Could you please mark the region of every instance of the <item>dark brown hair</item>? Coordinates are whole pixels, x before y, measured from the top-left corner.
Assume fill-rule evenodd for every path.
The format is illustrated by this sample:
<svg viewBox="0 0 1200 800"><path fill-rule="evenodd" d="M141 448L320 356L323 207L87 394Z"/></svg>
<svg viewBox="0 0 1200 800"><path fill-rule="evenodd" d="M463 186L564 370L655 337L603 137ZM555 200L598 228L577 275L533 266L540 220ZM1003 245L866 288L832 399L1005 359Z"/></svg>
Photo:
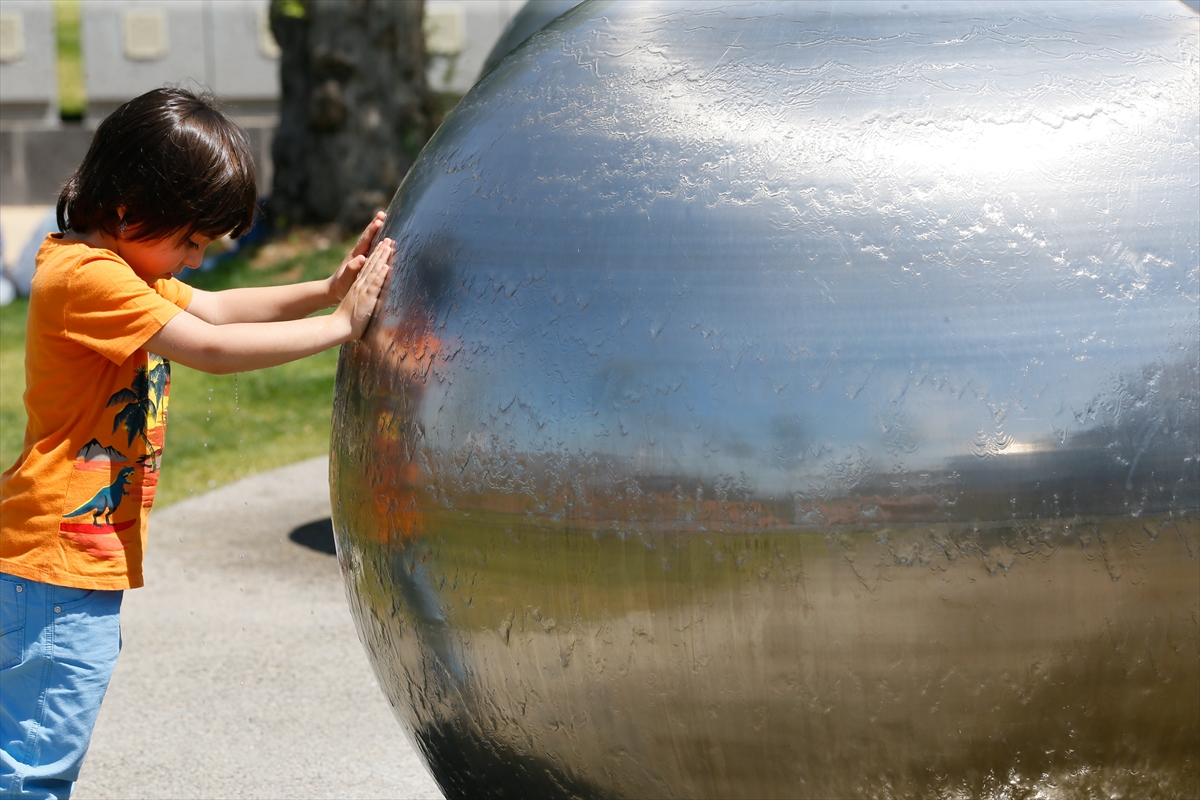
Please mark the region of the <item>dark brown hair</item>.
<svg viewBox="0 0 1200 800"><path fill-rule="evenodd" d="M171 87L152 90L120 106L99 124L83 162L61 192L57 204L58 229L87 233L97 230L114 237L124 235L139 240L161 240L177 234L183 240L198 233L213 238L228 234L236 238L252 226L256 202L255 172L246 133L219 110L211 96ZM117 211L122 205L126 209L123 218Z"/></svg>

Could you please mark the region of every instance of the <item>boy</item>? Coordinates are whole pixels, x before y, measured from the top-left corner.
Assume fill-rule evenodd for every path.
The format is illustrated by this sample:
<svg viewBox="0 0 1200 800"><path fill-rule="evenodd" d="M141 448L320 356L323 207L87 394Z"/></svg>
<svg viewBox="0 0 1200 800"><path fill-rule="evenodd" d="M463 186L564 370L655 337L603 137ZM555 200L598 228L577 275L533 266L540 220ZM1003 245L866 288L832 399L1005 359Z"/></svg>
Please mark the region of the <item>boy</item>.
<svg viewBox="0 0 1200 800"><path fill-rule="evenodd" d="M386 238L367 257L371 242L383 225L382 214L372 221L334 275L326 281L212 293L193 289L174 278L185 267L198 267L206 246L221 235L241 236L252 223L257 192L246 136L205 97L168 87L150 92L121 106L99 125L85 160L60 194L57 211L60 233L48 236L39 253L27 320L25 405L28 419L22 455L0 480L0 763L0 797L69 797L120 648L119 611L123 590L141 586L148 517L162 460L171 360L209 373L222 374L279 365L362 336L389 268L394 245ZM335 304L332 315L310 318L307 314Z"/></svg>

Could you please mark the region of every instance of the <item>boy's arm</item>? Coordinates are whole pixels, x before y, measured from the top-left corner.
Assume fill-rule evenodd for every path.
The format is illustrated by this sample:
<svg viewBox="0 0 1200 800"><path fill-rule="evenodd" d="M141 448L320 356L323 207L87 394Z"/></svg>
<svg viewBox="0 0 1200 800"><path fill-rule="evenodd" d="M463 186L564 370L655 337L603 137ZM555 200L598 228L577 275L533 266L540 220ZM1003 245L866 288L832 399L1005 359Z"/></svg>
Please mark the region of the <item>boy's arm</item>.
<svg viewBox="0 0 1200 800"><path fill-rule="evenodd" d="M195 289L187 313L209 324L219 326L240 323L259 323L288 320L298 320L338 302L339 298L330 295L328 280L308 282L268 287L241 288L212 292Z"/></svg>
<svg viewBox="0 0 1200 800"><path fill-rule="evenodd" d="M146 342L145 348L170 360L201 371L216 374L225 374L274 366L317 353L336 345L361 337L370 319L387 273L393 250L392 241L386 239L377 246L334 312L327 316L283 321L236 323L214 325L187 311L180 312Z"/></svg>
<svg viewBox="0 0 1200 800"><path fill-rule="evenodd" d="M286 320L297 320L340 302L346 294L367 259L372 241L382 227L385 217L380 211L365 228L356 244L347 255L335 273L329 279L279 286L232 289L218 292L195 290L187 312L212 325L225 325L233 323L256 323Z"/></svg>

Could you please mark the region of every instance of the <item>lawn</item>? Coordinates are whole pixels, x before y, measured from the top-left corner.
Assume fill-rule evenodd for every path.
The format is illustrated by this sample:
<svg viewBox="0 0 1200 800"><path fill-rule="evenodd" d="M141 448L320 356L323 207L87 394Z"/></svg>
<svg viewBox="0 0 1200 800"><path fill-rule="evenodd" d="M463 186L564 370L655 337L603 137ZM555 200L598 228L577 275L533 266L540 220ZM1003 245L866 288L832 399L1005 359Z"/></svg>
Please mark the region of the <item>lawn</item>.
<svg viewBox="0 0 1200 800"><path fill-rule="evenodd" d="M81 7L79 0L55 0L55 12L61 117L65 120L77 120L82 118L86 107L86 98L83 75L80 42Z"/></svg>
<svg viewBox="0 0 1200 800"><path fill-rule="evenodd" d="M173 363L168 433L157 504L161 506L255 473L328 452L337 349L275 368L231 376L211 376ZM215 290L237 286L268 285L326 277L337 265L352 242L332 242L314 233L298 233L284 241L268 244L250 258L232 258L210 273L199 274L190 282L201 288ZM24 389L24 334L28 302L20 300L0 309L0 460L6 470L20 456L25 422L22 394Z"/></svg>

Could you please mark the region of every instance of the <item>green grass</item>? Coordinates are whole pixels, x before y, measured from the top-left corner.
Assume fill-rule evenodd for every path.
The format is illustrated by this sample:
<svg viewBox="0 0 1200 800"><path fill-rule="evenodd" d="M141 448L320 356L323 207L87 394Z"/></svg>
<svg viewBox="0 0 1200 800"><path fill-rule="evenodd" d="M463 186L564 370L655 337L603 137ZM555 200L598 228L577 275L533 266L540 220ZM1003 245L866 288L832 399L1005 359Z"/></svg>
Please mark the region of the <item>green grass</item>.
<svg viewBox="0 0 1200 800"><path fill-rule="evenodd" d="M337 267L348 250L353 244L353 240L333 243L326 239L320 239L307 252L283 257L263 267L255 263L256 259L239 256L231 257L209 272L194 274L188 278L188 283L194 287L208 291L218 291L234 288L280 285L327 278Z"/></svg>
<svg viewBox="0 0 1200 800"><path fill-rule="evenodd" d="M19 299L6 306L0 308L0 459L1 469L7 469L21 453L26 417L23 406L25 321L27 317L28 300Z"/></svg>
<svg viewBox="0 0 1200 800"><path fill-rule="evenodd" d="M80 30L81 9L79 0L55 0L55 13L61 118L65 120L77 120L83 117L87 104L81 59Z"/></svg>
<svg viewBox="0 0 1200 800"><path fill-rule="evenodd" d="M158 507L250 475L328 452L337 350L333 350L279 367L232 376L212 376L173 363L167 439L157 502ZM23 408L25 323L28 301L17 301L0 310L0 457L6 470L21 453L26 416ZM233 287L271 285L326 277L334 270L351 243L340 242L288 257L264 268L245 258L232 258L218 270L198 276L192 283L201 288L215 290Z"/></svg>

